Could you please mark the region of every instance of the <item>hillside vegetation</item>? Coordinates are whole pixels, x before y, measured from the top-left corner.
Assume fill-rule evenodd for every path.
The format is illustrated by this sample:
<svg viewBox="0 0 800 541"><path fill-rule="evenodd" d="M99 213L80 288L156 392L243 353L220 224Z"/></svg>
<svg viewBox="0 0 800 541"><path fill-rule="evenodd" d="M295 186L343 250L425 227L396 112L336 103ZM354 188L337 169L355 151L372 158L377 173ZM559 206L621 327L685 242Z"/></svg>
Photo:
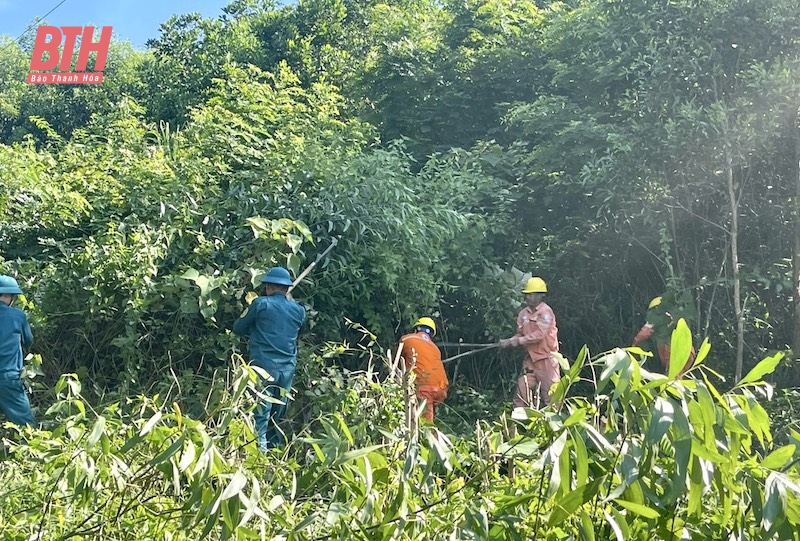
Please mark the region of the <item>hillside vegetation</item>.
<svg viewBox="0 0 800 541"><path fill-rule="evenodd" d="M0 38L0 43L0 236L0 272L18 278L36 338L27 369L41 431L0 428L0 531L3 539L759 539L797 539L800 522L797 421L800 337L800 122L800 5L788 0L397 1L305 0L290 5L234 0L216 20L181 14L164 23L144 52L113 42L102 85L25 85L32 44ZM418 425L392 361L398 337L422 314L436 317L442 342L492 343L512 335L522 282L532 274L546 279L565 360L561 407L510 419L510 389L520 367L519 352L476 355L448 365L451 389L434 431ZM295 277L336 239L336 247L292 294L309 310L286 428L295 436L284 451L262 455L251 444L252 374L231 327L269 266L285 265ZM685 381L657 373L658 361L630 345L652 298L669 290L694 304L690 324L674 336L679 357L694 344L699 362Z"/></svg>

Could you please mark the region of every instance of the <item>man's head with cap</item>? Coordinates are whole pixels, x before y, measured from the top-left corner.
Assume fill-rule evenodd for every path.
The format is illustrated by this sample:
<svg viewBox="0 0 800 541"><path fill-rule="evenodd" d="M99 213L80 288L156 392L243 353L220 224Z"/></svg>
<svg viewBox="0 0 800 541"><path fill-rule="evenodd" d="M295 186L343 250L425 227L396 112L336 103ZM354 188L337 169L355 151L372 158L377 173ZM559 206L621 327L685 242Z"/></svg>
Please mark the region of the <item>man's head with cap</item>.
<svg viewBox="0 0 800 541"><path fill-rule="evenodd" d="M268 292L280 291L286 293L293 283L288 270L281 266L271 267L261 281L265 285Z"/></svg>

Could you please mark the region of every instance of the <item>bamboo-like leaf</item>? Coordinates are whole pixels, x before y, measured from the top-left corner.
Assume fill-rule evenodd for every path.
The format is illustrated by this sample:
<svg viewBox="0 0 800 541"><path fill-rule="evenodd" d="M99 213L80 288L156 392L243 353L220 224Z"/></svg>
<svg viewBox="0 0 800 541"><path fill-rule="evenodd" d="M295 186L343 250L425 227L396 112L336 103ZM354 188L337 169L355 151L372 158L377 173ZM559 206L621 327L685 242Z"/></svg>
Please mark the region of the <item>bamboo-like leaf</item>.
<svg viewBox="0 0 800 541"><path fill-rule="evenodd" d="M332 526L336 524L342 516L347 514L349 509L347 505L341 502L334 501L329 505L325 520L326 523Z"/></svg>
<svg viewBox="0 0 800 541"><path fill-rule="evenodd" d="M687 503L687 514L695 516L702 516L702 501L703 489L705 485L700 457L695 456L690 467L689 476L690 481L689 486L689 491Z"/></svg>
<svg viewBox="0 0 800 541"><path fill-rule="evenodd" d="M104 432L106 421L105 416L99 415L87 439L86 444L86 449L91 449L100 439Z"/></svg>
<svg viewBox="0 0 800 541"><path fill-rule="evenodd" d="M139 436L142 437L149 433L163 416L162 412L157 411L145 424L139 432Z"/></svg>
<svg viewBox="0 0 800 541"><path fill-rule="evenodd" d="M585 442L583 439L582 434L579 430L571 431L571 439L575 453L575 480L577 487L587 483L589 474L589 462L588 453Z"/></svg>
<svg viewBox="0 0 800 541"><path fill-rule="evenodd" d="M614 533L615 537L617 541L627 541L627 530L629 530L625 517L619 513L617 513L613 516L607 512L604 512L604 516L609 525ZM622 525L624 524L625 526L624 531Z"/></svg>
<svg viewBox="0 0 800 541"><path fill-rule="evenodd" d="M196 457L196 448L192 440L190 439L185 443L187 443L186 447L182 455L178 465L180 471L183 472L185 471L193 464Z"/></svg>
<svg viewBox="0 0 800 541"><path fill-rule="evenodd" d="M765 485L765 500L763 510L762 527L767 531L771 530L776 523L784 519L786 504L786 494L784 486L780 483L777 477L777 473L773 472L767 478Z"/></svg>
<svg viewBox="0 0 800 541"><path fill-rule="evenodd" d="M673 423L675 419L675 408L673 403L660 397L657 397L652 407L651 414L651 418L645 438L645 442L652 445L658 443Z"/></svg>
<svg viewBox="0 0 800 541"><path fill-rule="evenodd" d="M676 378L688 361L692 347L692 337L691 332L685 320L680 317L671 337L671 350L670 354L668 375L670 379Z"/></svg>
<svg viewBox="0 0 800 541"><path fill-rule="evenodd" d="M761 463L761 467L768 469L779 469L786 465L791 460L795 453L797 447L793 444L789 444L781 447L773 451L765 457Z"/></svg>
<svg viewBox="0 0 800 541"><path fill-rule="evenodd" d="M737 383L737 387L761 381L764 376L773 372L784 356L784 353L779 352L771 356L767 357L761 361L754 367L748 373L741 381Z"/></svg>
<svg viewBox="0 0 800 541"><path fill-rule="evenodd" d="M570 380L574 380L580 373L588 356L588 348L584 345L581 349L576 357L575 361L570 368L568 375Z"/></svg>
<svg viewBox="0 0 800 541"><path fill-rule="evenodd" d="M553 510L548 521L550 525L560 524L565 520L574 514L576 510L596 496L600 488L606 480L606 476L602 476L584 485L578 487L570 492L565 497L556 498Z"/></svg>
<svg viewBox="0 0 800 541"><path fill-rule="evenodd" d="M354 460L361 457L368 455L374 451L375 451L386 446L382 444L380 445L375 445L349 451L338 456L332 463L332 468Z"/></svg>
<svg viewBox="0 0 800 541"><path fill-rule="evenodd" d="M671 477L672 485L667 497L668 501L673 502L677 500L685 491L689 463L692 455L692 435L688 419L681 407L675 408L674 421L670 429L672 436L672 443L675 451L674 460L674 471Z"/></svg>
<svg viewBox="0 0 800 541"><path fill-rule="evenodd" d="M580 518L579 529L581 533L580 539L583 541L595 541L595 537L594 526L593 522L590 516L586 511L582 511Z"/></svg>
<svg viewBox="0 0 800 541"><path fill-rule="evenodd" d="M157 465L164 462L172 457L177 451L183 447L183 444L186 438L186 434L183 434L175 441L165 450L150 461L151 465Z"/></svg>
<svg viewBox="0 0 800 541"><path fill-rule="evenodd" d="M709 338L705 338L702 343L698 351L694 362L692 367L700 365L704 361L711 349L711 345L708 339Z"/></svg>
<svg viewBox="0 0 800 541"><path fill-rule="evenodd" d="M247 483L247 478L241 470L239 470L234 474L229 483L219 498L224 501L238 495Z"/></svg>
<svg viewBox="0 0 800 541"><path fill-rule="evenodd" d="M643 517L651 519L656 519L660 517L660 514L656 510L641 504L620 499L616 499L615 502L624 508Z"/></svg>

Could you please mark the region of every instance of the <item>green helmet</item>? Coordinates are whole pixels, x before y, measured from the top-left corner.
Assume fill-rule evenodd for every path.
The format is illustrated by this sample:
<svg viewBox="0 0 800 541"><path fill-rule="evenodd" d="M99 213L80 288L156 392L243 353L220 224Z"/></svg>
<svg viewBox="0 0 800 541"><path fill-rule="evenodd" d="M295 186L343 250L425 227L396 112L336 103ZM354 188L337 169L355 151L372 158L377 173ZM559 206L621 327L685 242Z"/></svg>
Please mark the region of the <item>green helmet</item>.
<svg viewBox="0 0 800 541"><path fill-rule="evenodd" d="M19 286L17 282L13 277L5 275L0 275L0 294L11 294L18 295L23 293Z"/></svg>

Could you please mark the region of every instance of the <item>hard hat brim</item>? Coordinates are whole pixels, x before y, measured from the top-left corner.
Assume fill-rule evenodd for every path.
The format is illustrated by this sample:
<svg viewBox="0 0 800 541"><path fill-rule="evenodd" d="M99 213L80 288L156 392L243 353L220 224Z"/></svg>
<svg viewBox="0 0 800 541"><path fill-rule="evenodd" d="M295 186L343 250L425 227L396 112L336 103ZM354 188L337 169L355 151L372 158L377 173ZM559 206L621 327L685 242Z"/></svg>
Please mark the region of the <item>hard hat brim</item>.
<svg viewBox="0 0 800 541"><path fill-rule="evenodd" d="M19 295L23 294L22 290L18 287L0 287L0 294L15 294Z"/></svg>
<svg viewBox="0 0 800 541"><path fill-rule="evenodd" d="M265 277L262 279L262 283L269 284L274 284L281 285L290 286L294 283L290 279L282 278L271 278Z"/></svg>

